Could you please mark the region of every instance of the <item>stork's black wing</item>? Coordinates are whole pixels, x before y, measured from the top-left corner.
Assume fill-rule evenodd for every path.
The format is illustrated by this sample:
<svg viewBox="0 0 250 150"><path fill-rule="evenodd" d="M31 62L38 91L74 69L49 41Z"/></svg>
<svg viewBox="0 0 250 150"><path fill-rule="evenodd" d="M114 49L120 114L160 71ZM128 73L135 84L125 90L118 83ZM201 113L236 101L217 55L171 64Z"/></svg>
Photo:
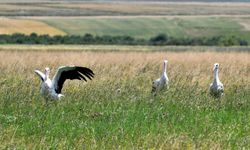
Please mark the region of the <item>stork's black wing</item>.
<svg viewBox="0 0 250 150"><path fill-rule="evenodd" d="M52 83L54 86L56 93L60 94L64 83L66 79L75 80L73 79L83 80L87 82L87 78L91 80L94 76L94 74L92 70L88 68L84 67L76 66L63 66L59 68L58 68L57 72L53 78L52 81Z"/></svg>

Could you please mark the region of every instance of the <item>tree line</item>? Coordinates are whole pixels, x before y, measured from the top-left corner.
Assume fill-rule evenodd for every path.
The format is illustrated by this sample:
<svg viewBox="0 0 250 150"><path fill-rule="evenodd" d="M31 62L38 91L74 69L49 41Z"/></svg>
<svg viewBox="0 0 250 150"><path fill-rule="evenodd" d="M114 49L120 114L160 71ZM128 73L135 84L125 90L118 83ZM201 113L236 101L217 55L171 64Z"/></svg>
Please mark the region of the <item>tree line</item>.
<svg viewBox="0 0 250 150"><path fill-rule="evenodd" d="M91 34L86 34L82 36L76 35L63 35L65 36L59 35L54 36L46 35L38 35L35 33L28 35L17 33L11 35L3 34L0 35L0 44L43 44L47 45L58 44L106 44L113 45L111 44L118 45L177 45L192 46L196 45L213 46L244 46L249 45L247 41L241 38L234 36L221 36L207 37L177 38L169 36L165 34L160 34L153 37L149 39L139 39L129 36L113 36L107 35L99 36L95 36Z"/></svg>

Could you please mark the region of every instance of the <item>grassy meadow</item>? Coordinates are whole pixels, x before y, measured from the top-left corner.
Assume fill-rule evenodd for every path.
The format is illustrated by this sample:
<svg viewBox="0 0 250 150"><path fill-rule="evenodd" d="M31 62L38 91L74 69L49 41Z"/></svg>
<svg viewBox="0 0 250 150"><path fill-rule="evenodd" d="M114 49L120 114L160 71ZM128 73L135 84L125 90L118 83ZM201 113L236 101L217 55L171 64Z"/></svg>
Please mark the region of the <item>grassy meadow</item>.
<svg viewBox="0 0 250 150"><path fill-rule="evenodd" d="M0 149L249 149L250 143L250 60L249 46L243 47L172 46L80 45L0 45ZM135 38L148 39L161 33L178 38L225 36L235 36L240 37L250 42L250 3L239 2L235 3L216 3L184 2L126 1L73 1L65 0L55 2L51 0L1 0L0 5L0 34L9 34L18 33L29 34L33 32L38 34L61 35L82 35L89 33L96 35L128 35ZM34 72L35 68L43 71L45 67L50 67L52 77L58 67L64 65L76 65L89 67L95 72L95 78L87 83L76 81L66 81L63 91L65 97L59 101L52 101L45 105L45 101L40 94L40 80ZM209 84L213 81L212 69L215 62L220 63L219 76L225 88L225 94L220 100L212 98L208 93ZM160 76L162 71L162 64L164 59L169 59L168 74L170 81L170 88L159 92L155 97L151 93L152 81Z"/></svg>
<svg viewBox="0 0 250 150"><path fill-rule="evenodd" d="M59 29L71 35L83 35L89 33L95 35L109 35L116 36L127 35L132 37L139 38L148 39L161 33L164 33L170 36L178 38L189 37L210 37L218 35L233 35L244 36L250 39L249 33L250 31L246 30L239 22L234 20L231 18L195 17L191 18L180 18L176 17L172 18L159 17L131 18L122 17L114 18L97 18L93 17L93 18L57 18L48 19L41 20L49 25Z"/></svg>
<svg viewBox="0 0 250 150"><path fill-rule="evenodd" d="M80 51L22 51L0 50L0 68L1 72L0 79L0 149L70 149L74 148L79 149L170 149L242 149L250 147L250 127L250 54L246 52L161 52L114 52L110 51L102 52ZM45 107L45 102L39 93L40 79L34 74L34 69L42 70L48 65L51 69L52 76L58 66L71 64L84 66L92 68L96 75L92 81L86 83L77 81L67 81L63 90L65 96L61 101L51 102ZM212 80L212 69L215 62L220 63L220 69L219 76L225 87L225 96L219 100L208 96L208 88ZM170 81L170 89L159 92L155 97L150 94L152 80L157 78L161 75L163 59L169 59L168 74Z"/></svg>
<svg viewBox="0 0 250 150"><path fill-rule="evenodd" d="M182 17L156 17L150 16L152 17L99 17L71 17L67 18L59 17L45 17L41 18L37 17L27 18L0 18L0 34L8 34L19 33L30 34L34 32L40 35L42 34L57 35L82 35L89 33L93 35L97 35L101 36L105 35L118 36L122 36L127 35L135 38L148 39L157 35L163 33L175 38L184 38L207 37L207 38L221 35L226 36L233 36L240 37L250 42L249 18L245 17L241 18L229 17Z"/></svg>

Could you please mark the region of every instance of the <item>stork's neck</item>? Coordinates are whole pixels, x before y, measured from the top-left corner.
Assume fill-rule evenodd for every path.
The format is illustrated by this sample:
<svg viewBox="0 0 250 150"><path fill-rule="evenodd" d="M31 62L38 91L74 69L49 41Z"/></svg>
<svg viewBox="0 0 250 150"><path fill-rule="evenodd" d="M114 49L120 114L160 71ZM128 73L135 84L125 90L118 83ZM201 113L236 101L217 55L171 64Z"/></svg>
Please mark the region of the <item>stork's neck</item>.
<svg viewBox="0 0 250 150"><path fill-rule="evenodd" d="M49 72L47 70L45 73L45 82L48 78L49 80Z"/></svg>
<svg viewBox="0 0 250 150"><path fill-rule="evenodd" d="M215 69L214 72L214 82L218 82L219 80L218 73L218 69Z"/></svg>
<svg viewBox="0 0 250 150"><path fill-rule="evenodd" d="M166 74L167 69L167 65L164 61L163 68L163 74Z"/></svg>

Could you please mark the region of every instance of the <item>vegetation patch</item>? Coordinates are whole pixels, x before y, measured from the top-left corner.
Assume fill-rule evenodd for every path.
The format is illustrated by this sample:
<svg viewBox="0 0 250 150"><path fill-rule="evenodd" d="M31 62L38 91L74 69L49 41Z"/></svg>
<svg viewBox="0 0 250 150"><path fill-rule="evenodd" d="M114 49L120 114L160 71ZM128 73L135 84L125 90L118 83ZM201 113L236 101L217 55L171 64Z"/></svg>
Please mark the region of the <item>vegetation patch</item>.
<svg viewBox="0 0 250 150"><path fill-rule="evenodd" d="M52 36L57 35L67 35L73 38L87 34L89 34L95 37L104 37L105 39L112 40L108 43L119 43L119 41L124 41L124 39L130 43L134 43L132 39L141 39L147 41L160 34L164 34L172 38L180 40L185 39L213 38L221 36L226 37L239 37L250 43L250 35L247 26L248 22L248 18L241 18L237 19L233 18L213 17L158 17L131 18L121 17L111 18L113 17L103 18L66 18L37 18L35 17L31 19L15 19L1 18L0 29L0 34L9 34L20 33L28 35L34 32L39 35L47 34Z"/></svg>
<svg viewBox="0 0 250 150"><path fill-rule="evenodd" d="M130 36L135 38L139 38L148 39L156 35L161 33L166 34L170 36L178 38L185 37L211 37L221 35L230 35L241 36L249 33L244 30L242 30L242 26L236 21L231 18L226 18L218 17L220 18L212 17L186 17L188 18L176 17L171 18L163 17L127 18L126 17L114 18L110 17L106 18L94 18L54 18L52 19L46 18L38 21L43 21L50 25L63 31L71 35L83 35L87 33L100 36L104 35L119 36Z"/></svg>
<svg viewBox="0 0 250 150"><path fill-rule="evenodd" d="M232 36L227 37L223 36L219 36L210 38L202 37L204 38L178 38L168 37L168 36L164 34L160 34L155 37L153 37L149 40L145 39L136 39L132 37L128 36L107 36L109 35L101 36L94 36L90 34L86 34L83 36L61 36L57 35L57 36L42 35L38 36L36 33L32 33L32 34L28 36L23 34L4 35L0 35L0 44L97 44L101 45L105 44L110 45L156 45L160 46L167 45L180 45L191 46L195 45L216 46L247 46L248 42L245 40L238 37Z"/></svg>
<svg viewBox="0 0 250 150"><path fill-rule="evenodd" d="M40 34L58 35L64 35L66 34L62 31L54 27L47 25L46 23L34 20L18 19L0 18L0 34L7 34L22 33L28 35L34 32L37 34L42 35Z"/></svg>
<svg viewBox="0 0 250 150"><path fill-rule="evenodd" d="M0 85L0 149L23 149L27 148L44 149L58 149L63 148L74 149L148 149L153 148L157 149L164 148L194 148L207 149L211 148L220 149L231 149L249 148L249 144L250 90L249 84L250 80L249 74L250 58L249 53L245 53L185 52L181 53L167 52L61 52L46 52L42 51L32 52L18 52L0 51L0 64L1 68ZM63 90L65 98L59 101L50 102L48 107L39 92L40 80L32 70L49 66L53 75L59 66L69 64L80 65L92 68L96 75L94 79L86 84L82 82L67 81ZM208 88L213 79L212 70L214 62L219 62L221 68L219 75L225 87L225 96L220 100L212 98L208 93ZM155 96L150 95L152 81L161 75L163 59L168 59L169 63L167 72L170 80L170 89L162 91Z"/></svg>

